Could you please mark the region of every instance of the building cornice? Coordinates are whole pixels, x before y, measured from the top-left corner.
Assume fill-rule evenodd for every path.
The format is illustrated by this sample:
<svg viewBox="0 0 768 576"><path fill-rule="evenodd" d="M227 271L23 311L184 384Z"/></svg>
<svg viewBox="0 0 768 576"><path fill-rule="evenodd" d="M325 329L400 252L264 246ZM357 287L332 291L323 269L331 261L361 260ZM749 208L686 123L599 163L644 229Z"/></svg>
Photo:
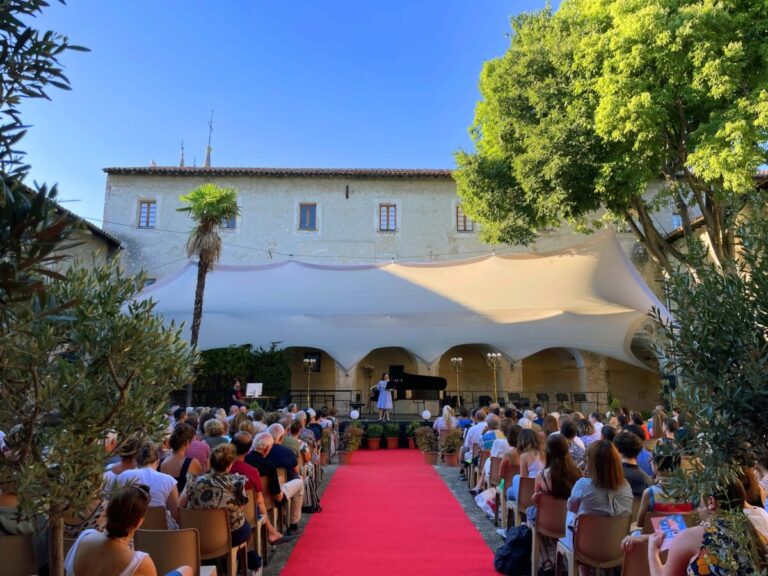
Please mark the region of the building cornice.
<svg viewBox="0 0 768 576"><path fill-rule="evenodd" d="M342 178L365 179L426 179L453 180L452 170L446 169L406 169L324 168L281 168L215 167L211 168L195 167L170 167L152 166L150 167L109 167L102 169L109 175L173 176L190 176L199 177L222 176L270 177L283 178L289 177L310 178Z"/></svg>

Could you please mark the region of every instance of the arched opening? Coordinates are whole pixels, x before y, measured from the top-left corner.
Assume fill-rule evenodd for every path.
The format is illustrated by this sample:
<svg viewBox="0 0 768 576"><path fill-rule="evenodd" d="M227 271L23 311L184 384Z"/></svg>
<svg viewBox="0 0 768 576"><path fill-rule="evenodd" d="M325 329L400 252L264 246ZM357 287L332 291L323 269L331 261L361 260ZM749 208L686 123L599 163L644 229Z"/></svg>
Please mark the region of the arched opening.
<svg viewBox="0 0 768 576"><path fill-rule="evenodd" d="M620 404L635 410L650 411L659 403L660 391L660 377L658 372L639 368L611 358L607 358L606 365L609 387L612 397L618 400Z"/></svg>
<svg viewBox="0 0 768 576"><path fill-rule="evenodd" d="M454 358L462 358L458 375L458 388L465 406L476 406L481 404L481 397L486 396L490 398L493 394L493 372L486 362L486 353L497 351L493 348L483 344L465 344L452 347L439 358L438 375L446 379L448 383L447 395L451 397L457 396L457 371L451 361ZM500 367L497 373L497 385L500 395L509 387L505 385L504 371ZM506 363L506 358L501 360Z"/></svg>
<svg viewBox="0 0 768 576"><path fill-rule="evenodd" d="M524 359L522 363L522 382L523 396L530 398L531 404L540 403L544 405L558 405L557 394L567 395L569 403L573 393L586 393L587 385L583 358L578 350L562 348L550 348L538 352Z"/></svg>
<svg viewBox="0 0 768 576"><path fill-rule="evenodd" d="M418 365L415 357L408 351L401 347L382 347L370 351L357 365L357 377L358 387L366 391L378 382L381 377L382 373L389 371L389 367L393 365L402 365L407 373L417 373L418 369Z"/></svg>

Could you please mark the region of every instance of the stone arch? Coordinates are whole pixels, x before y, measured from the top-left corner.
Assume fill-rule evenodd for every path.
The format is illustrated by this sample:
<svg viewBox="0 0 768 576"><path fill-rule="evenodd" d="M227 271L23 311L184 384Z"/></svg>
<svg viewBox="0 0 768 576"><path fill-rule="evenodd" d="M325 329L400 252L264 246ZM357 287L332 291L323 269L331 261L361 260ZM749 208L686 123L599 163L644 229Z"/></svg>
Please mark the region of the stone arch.
<svg viewBox="0 0 768 576"><path fill-rule="evenodd" d="M522 382L523 396L529 397L532 403L536 401L536 393L546 393L550 395L550 401L554 402L556 393L563 393L584 392L587 388L586 365L585 360L580 351L572 348L547 348L527 357L522 362Z"/></svg>
<svg viewBox="0 0 768 576"><path fill-rule="evenodd" d="M502 361L497 373L497 384L499 396L506 398L508 392L517 390L512 360L501 351L490 345L482 343L469 343L454 346L444 352L436 362L437 366L431 372L444 378L448 381L448 395L456 396L456 373L451 363L451 358L458 357L463 358L463 365L459 377L459 387L465 406L478 405L480 396L486 396L493 397L493 372L486 362L486 354L490 352L502 352Z"/></svg>
<svg viewBox="0 0 768 576"><path fill-rule="evenodd" d="M355 368L358 387L365 390L374 385L380 378L383 372L388 372L390 365L403 365L405 372L412 373L418 373L422 364L416 356L408 350L402 347L381 347L372 350L358 362Z"/></svg>
<svg viewBox="0 0 768 576"><path fill-rule="evenodd" d="M307 375L304 369L303 359L309 355L316 355L319 359L319 369L311 373L310 386L311 390L335 391L337 382L337 362L331 355L321 349L312 347L295 346L286 348L291 370L291 391L306 391L307 385Z"/></svg>

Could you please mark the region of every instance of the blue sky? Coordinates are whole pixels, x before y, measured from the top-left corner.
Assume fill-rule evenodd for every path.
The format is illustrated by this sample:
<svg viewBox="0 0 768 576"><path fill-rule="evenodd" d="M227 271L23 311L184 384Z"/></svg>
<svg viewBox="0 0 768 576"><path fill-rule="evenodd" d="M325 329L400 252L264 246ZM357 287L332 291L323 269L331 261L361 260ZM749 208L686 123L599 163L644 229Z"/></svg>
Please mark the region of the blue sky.
<svg viewBox="0 0 768 576"><path fill-rule="evenodd" d="M210 0L69 0L68 6L52 5L39 20L38 26L68 35L72 42L91 48L91 52L65 54L64 65L73 87L72 92L52 91L52 101L27 102L23 108L25 121L33 126L21 147L28 152L33 180L60 185L60 197L69 209L98 223L103 211L105 166L178 165L181 139L185 143L187 164L203 164L209 114L214 109L213 166L452 168L454 150L472 147L467 132L479 94L477 88L482 62L505 53L510 15L543 7L546 0L390 0L386 1Z"/></svg>

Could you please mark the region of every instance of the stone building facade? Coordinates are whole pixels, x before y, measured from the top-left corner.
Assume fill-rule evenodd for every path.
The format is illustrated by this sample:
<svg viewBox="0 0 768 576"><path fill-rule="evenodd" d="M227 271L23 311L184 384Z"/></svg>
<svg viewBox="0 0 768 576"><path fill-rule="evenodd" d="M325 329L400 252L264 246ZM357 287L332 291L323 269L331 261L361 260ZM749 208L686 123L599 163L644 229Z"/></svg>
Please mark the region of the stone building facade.
<svg viewBox="0 0 768 576"><path fill-rule="evenodd" d="M496 251L500 253L548 252L572 246L586 238L567 227L543 233L534 246L489 246L480 242L477 226L463 214L450 170L402 170L149 167L145 168L107 168L104 229L121 240L124 247L122 264L130 274L143 270L156 281L178 270L187 260L184 246L193 223L186 213L178 211L182 204L178 197L206 182L237 189L241 214L233 221L222 223L223 251L220 264L256 265L293 259L316 264L348 265L395 261L402 262L445 261L476 257ZM604 405L609 390L627 405L650 409L658 396L658 375L654 372L575 350L549 349L514 363L505 360L497 373L498 389L520 393L534 401L537 393L559 393L588 392L591 400ZM348 391L353 401L357 394L364 400L370 387L390 364L402 364L408 372L447 377L450 391L455 390L456 374L449 359L459 356L465 361L458 382L463 396L475 399L491 390L493 376L484 359L493 350L481 343L469 343L448 351L430 366L400 347L374 350L349 373L321 350L291 349L294 390L307 389L303 361L307 354L320 354L322 370L310 376L312 391ZM619 231L619 240L648 284L658 292L657 271L628 231ZM674 228L671 214L660 216L670 220L668 229Z"/></svg>

